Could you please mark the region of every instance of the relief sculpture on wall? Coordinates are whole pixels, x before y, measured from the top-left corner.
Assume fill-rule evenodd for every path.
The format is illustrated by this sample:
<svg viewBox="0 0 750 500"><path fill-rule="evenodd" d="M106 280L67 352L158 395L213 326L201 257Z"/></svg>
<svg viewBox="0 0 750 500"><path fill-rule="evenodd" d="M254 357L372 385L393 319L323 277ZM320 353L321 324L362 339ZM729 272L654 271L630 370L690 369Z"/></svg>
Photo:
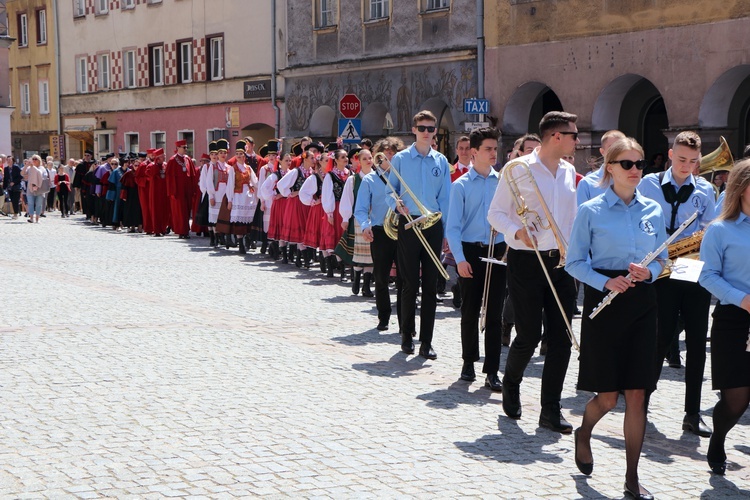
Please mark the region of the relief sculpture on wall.
<svg viewBox="0 0 750 500"><path fill-rule="evenodd" d="M289 91L286 101L289 129L293 132L304 132L308 128L311 114L319 107L325 105L337 111L339 98L346 93L356 93L362 102L363 110L371 103L382 103L390 110L396 110L396 126L398 132L408 132L411 127L411 118L427 100L437 98L443 101L448 107L451 113L461 113L461 116L454 116L454 124L463 120L462 110L464 98L476 97L477 89L474 66L469 62L448 65L387 70L378 72L348 73L335 77L291 80L289 84ZM395 96L392 90L395 84L399 86Z"/></svg>

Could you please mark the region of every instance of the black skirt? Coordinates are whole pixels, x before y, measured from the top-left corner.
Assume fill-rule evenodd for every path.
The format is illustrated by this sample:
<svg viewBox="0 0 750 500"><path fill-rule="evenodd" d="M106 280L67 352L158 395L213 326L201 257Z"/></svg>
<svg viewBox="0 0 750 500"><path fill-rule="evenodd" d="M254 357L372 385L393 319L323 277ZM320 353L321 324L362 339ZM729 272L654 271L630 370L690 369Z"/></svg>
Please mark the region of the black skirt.
<svg viewBox="0 0 750 500"><path fill-rule="evenodd" d="M711 354L712 388L716 390L744 387L750 387L750 352L746 352L748 337L750 330L750 315L747 311L733 305L726 305L719 303L714 309L711 333Z"/></svg>
<svg viewBox="0 0 750 500"><path fill-rule="evenodd" d="M249 232L251 239L255 241L261 241L264 230L264 223L263 221L264 213L261 209L261 203L257 203L255 212L253 220L250 225Z"/></svg>
<svg viewBox="0 0 750 500"><path fill-rule="evenodd" d="M585 284L583 316L582 317L578 383L577 389L592 392L613 392L622 390L641 389L651 391L655 389L655 377L657 341L657 298L655 289L649 284L637 283L635 287L615 297L593 320L588 317L609 291L602 292ZM627 274L626 271L597 271L610 277Z"/></svg>

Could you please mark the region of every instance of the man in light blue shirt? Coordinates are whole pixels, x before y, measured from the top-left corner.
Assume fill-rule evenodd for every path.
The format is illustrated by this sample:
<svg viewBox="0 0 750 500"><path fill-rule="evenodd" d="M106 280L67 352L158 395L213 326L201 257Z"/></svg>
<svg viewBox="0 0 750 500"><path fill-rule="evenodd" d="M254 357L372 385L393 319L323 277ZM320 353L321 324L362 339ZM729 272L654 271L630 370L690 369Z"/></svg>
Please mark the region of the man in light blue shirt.
<svg viewBox="0 0 750 500"><path fill-rule="evenodd" d="M416 332L415 320L417 292L420 282L420 266L421 272L422 299L420 310L420 356L430 359L437 358L432 346L436 301L438 269L419 239L414 229L404 228L408 215L414 218L425 215L417 204L416 196L426 211L448 213L450 192L450 166L445 156L430 147L437 132L437 119L430 111L420 111L414 116L412 130L416 137L416 142L406 149L396 154L391 161L393 170L398 172L404 183L392 171L389 176L389 184L386 188L387 201L390 208L400 214L398 230L398 265L403 284L401 310L402 352L409 354L414 352L412 334ZM443 238L442 220L421 232L435 256L440 255ZM412 194L407 192L407 185Z"/></svg>
<svg viewBox="0 0 750 500"><path fill-rule="evenodd" d="M602 164L599 169L581 179L577 186L577 203L579 206L585 202L605 192L608 187L600 185L605 166ZM603 158L611 145L618 140L627 137L623 133L618 130L610 130L603 135L601 139L601 145L599 151Z"/></svg>
<svg viewBox="0 0 750 500"><path fill-rule="evenodd" d="M471 132L470 142L473 164L468 171L453 182L451 189L450 208L447 219L446 236L451 251L455 259L459 277L461 296L461 333L463 365L460 378L466 381L476 380L474 362L479 360L479 323L482 304L486 299L485 360L482 372L486 373L485 386L494 391L502 391L502 386L498 373L500 361L502 328L502 315L505 287L505 266L495 265L490 271L490 279L487 297L484 297L485 282L489 264L482 262L480 258L491 256L500 260L505 252L505 244L501 234L493 235L487 216L499 179L499 174L491 166L496 162L499 133L495 128L484 128ZM493 245L491 255L489 246Z"/></svg>
<svg viewBox="0 0 750 500"><path fill-rule="evenodd" d="M655 282L658 299L658 317L657 366L656 377L658 381L667 350L674 339L679 317L684 321L686 345L685 399L683 429L703 437L709 437L712 431L703 421L699 413L706 353L710 293L697 283L679 280L662 279ZM705 227L715 218L715 194L710 183L695 178L693 174L700 164L701 150L701 139L695 132L687 131L678 134L668 154L672 162L670 169L665 172L650 174L644 177L637 189L641 194L659 203L664 213L666 230L670 234L695 212L699 214L695 222L679 235L678 242Z"/></svg>

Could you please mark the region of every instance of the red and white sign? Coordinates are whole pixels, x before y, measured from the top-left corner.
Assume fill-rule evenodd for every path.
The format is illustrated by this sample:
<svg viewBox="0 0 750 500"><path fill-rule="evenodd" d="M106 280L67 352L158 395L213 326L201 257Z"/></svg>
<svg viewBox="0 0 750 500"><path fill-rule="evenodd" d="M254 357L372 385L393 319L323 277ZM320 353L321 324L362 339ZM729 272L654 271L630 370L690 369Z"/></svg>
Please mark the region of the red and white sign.
<svg viewBox="0 0 750 500"><path fill-rule="evenodd" d="M346 94L339 100L339 110L341 114L344 118L350 119L354 119L360 114L361 110L361 102L359 98L354 94Z"/></svg>

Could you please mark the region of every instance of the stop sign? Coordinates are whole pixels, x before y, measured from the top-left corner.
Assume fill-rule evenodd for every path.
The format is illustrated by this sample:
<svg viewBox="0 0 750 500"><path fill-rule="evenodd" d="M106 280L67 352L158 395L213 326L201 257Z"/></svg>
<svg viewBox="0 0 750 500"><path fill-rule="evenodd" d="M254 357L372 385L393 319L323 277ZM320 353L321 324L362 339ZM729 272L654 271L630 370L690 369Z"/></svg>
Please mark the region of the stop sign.
<svg viewBox="0 0 750 500"><path fill-rule="evenodd" d="M359 98L354 94L346 94L339 100L339 110L341 114L344 118L350 119L354 119L360 114L361 110L361 102Z"/></svg>

